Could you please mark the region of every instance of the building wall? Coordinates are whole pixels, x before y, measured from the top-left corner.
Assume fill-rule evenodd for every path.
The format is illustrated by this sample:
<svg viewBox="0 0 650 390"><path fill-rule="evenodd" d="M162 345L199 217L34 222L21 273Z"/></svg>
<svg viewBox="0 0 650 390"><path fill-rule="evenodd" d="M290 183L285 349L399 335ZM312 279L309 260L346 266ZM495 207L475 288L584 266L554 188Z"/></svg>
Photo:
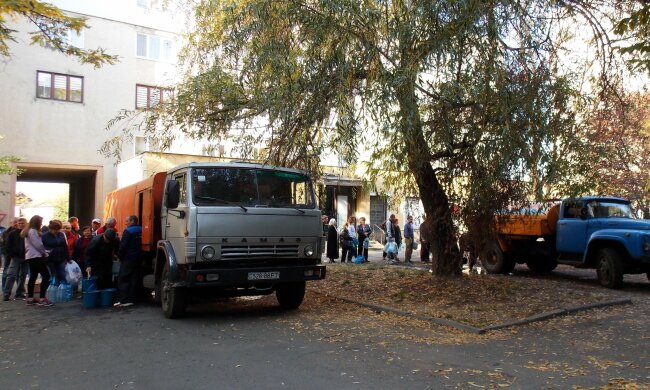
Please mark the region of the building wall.
<svg viewBox="0 0 650 390"><path fill-rule="evenodd" d="M95 186L94 203L95 215L100 215L102 210L101 201L107 193L117 187L117 171L113 160L106 159L97 152L105 141L116 134L121 129L105 130L107 123L122 109L135 109L136 84L159 86L171 85L176 76L174 63L136 58L137 33L154 34L163 37L175 37L176 31L169 30L178 24L170 24L169 18L162 18L160 13L138 7L135 0L98 0L92 1L50 1L74 16L85 16L91 28L84 30L84 48L105 48L108 52L120 56L117 65L106 65L96 70L90 65L82 65L75 59L49 49L29 44L29 32L36 29L23 18L10 23L8 27L18 31L15 35L17 42L7 42L12 55L0 64L0 133L5 137L0 143L0 155L14 155L20 158L17 167L53 166L57 165L64 181L67 168L77 170L102 168ZM83 103L49 100L36 97L37 70L84 77ZM1 176L0 181L0 213L13 215L16 176Z"/></svg>

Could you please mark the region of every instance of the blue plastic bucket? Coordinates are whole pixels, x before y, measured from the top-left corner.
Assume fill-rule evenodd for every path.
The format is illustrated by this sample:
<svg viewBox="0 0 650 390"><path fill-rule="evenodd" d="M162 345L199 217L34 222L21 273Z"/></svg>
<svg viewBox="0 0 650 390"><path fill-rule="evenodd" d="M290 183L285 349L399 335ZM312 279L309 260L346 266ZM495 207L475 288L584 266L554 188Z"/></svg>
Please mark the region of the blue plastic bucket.
<svg viewBox="0 0 650 390"><path fill-rule="evenodd" d="M82 279L82 292L89 292L96 291L97 287L96 288L96 283L97 277L90 277L86 279Z"/></svg>
<svg viewBox="0 0 650 390"><path fill-rule="evenodd" d="M113 297L116 291L115 287L109 289L99 290L100 296L100 306L103 307L108 307L112 306L113 302Z"/></svg>
<svg viewBox="0 0 650 390"><path fill-rule="evenodd" d="M87 292L83 292L83 306L88 309L97 307L98 300L100 295L99 291L91 291Z"/></svg>

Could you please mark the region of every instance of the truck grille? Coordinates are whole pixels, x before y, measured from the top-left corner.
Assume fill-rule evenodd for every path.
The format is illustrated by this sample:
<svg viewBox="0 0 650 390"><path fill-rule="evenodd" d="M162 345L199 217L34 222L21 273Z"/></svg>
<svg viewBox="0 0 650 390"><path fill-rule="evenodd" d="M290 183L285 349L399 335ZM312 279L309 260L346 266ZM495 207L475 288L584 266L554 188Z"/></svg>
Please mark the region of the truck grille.
<svg viewBox="0 0 650 390"><path fill-rule="evenodd" d="M299 253L299 245L221 245L221 259L254 258L297 258Z"/></svg>

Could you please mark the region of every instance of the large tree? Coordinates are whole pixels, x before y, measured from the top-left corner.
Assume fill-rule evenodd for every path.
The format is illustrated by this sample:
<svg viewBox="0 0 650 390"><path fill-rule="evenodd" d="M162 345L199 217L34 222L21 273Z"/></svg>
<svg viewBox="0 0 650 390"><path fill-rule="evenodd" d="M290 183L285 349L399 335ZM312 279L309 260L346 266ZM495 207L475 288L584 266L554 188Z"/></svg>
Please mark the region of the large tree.
<svg viewBox="0 0 650 390"><path fill-rule="evenodd" d="M147 113L122 113L116 120L144 114L143 131L164 137L163 145L171 143L175 131L206 140L237 139L243 148L261 140L267 144L269 162L315 170L322 151L333 148L348 162L355 162L362 147L372 153L367 165L372 182L381 178L398 192L420 195L430 225L434 275L460 274L460 255L456 249L457 229L453 221L452 202L461 206L461 219L477 228L488 226L494 211L520 200L545 197L549 184L569 190L577 188L585 165L585 142L577 114L594 102L580 90L585 76L573 60L563 58L563 51L570 51L575 23L592 22L601 2L523 0L413 1L350 0L197 1L193 16L195 28L182 55L187 74L174 93L174 100Z"/></svg>

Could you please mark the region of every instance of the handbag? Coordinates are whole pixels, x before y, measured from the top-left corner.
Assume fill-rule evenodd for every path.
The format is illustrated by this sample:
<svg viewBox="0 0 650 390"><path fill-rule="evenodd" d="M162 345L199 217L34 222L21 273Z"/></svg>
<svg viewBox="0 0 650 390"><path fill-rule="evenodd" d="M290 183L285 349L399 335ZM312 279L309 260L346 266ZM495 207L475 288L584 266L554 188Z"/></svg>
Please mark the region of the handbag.
<svg viewBox="0 0 650 390"><path fill-rule="evenodd" d="M418 242L414 240L413 239L412 248L413 250L417 250L418 248Z"/></svg>

